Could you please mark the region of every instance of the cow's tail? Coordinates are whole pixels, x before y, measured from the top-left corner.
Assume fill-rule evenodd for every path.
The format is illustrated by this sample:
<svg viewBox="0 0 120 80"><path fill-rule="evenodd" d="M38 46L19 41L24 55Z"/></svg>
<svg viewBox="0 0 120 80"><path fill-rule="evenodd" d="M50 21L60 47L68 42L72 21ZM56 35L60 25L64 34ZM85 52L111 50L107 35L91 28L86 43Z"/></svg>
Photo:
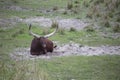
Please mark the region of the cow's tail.
<svg viewBox="0 0 120 80"><path fill-rule="evenodd" d="M55 44L53 48L56 48L58 46L56 45Z"/></svg>

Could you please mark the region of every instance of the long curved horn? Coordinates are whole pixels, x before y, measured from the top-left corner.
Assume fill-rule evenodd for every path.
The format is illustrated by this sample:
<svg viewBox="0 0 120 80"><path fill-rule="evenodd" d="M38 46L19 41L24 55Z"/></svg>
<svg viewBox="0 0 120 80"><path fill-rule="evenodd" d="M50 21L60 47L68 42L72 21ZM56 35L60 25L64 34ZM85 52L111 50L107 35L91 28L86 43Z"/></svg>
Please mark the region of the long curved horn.
<svg viewBox="0 0 120 80"><path fill-rule="evenodd" d="M39 38L40 36L36 34L31 31L31 23L29 26L29 34L35 37Z"/></svg>
<svg viewBox="0 0 120 80"><path fill-rule="evenodd" d="M51 23L56 25L56 29L51 33L47 35L43 36L46 38L47 38L54 35L57 31L58 29L58 23L56 22Z"/></svg>

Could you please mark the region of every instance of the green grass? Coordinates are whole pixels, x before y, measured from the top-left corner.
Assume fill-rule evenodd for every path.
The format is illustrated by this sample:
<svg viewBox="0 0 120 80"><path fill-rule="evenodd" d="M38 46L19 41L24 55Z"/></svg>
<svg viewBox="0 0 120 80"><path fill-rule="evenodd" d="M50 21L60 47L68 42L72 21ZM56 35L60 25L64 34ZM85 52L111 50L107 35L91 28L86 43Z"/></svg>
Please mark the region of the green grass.
<svg viewBox="0 0 120 80"><path fill-rule="evenodd" d="M45 80L68 80L72 79L81 80L119 80L120 78L119 76L120 72L120 66L119 61L120 63L120 57L118 56L113 55L113 56L108 55L104 56L93 56L89 57L81 56L73 56L57 58L53 58L49 60L44 59L24 60L18 61L11 59L9 55L10 55L15 48L25 47L29 47L32 39L33 37L29 35L28 34L28 26L25 24L20 23L18 24L12 28L6 29L0 29L0 56L1 54L0 61L0 80L29 80L33 79L38 80L40 79ZM64 34L61 34L61 32L55 33L57 34L50 38L52 40L57 41L60 43L68 43L71 41L85 45L91 45L93 46L106 44L107 45L118 45L120 44L120 40L118 39L104 38L98 35L98 32L94 31L95 32L88 32L83 30L81 31L70 31L64 30ZM40 27L37 27L33 25L32 29L33 31L34 32L42 35L44 29ZM49 29L49 32L52 32L53 30L54 29Z"/></svg>
<svg viewBox="0 0 120 80"><path fill-rule="evenodd" d="M58 10L62 9L66 9L67 7L67 5L69 1L67 0L61 1L63 0L56 0L58 1L54 0L50 0L46 1L42 0L35 0L37 1L31 0L19 0L21 1L15 0L5 0L7 1L0 0L0 8L1 6L0 10L1 9L0 13L1 15L0 17L2 18L6 18L16 16L23 18L27 18L33 16L39 16L54 17L59 16L67 18L72 18L70 17L78 18L82 18L83 16L85 17L83 10L84 9L80 10L80 14L75 14L72 12L66 12L68 13L67 15L63 14L65 12L63 11L62 13L58 11L53 11L49 13L45 13L45 11L50 11L54 9L54 7L58 7ZM20 8L27 9L22 11L13 10L5 9L1 7L6 7L6 5L11 6L19 6ZM83 0L79 1L82 2L82 1ZM73 4L74 6L74 1ZM81 4L80 2L79 5Z"/></svg>
<svg viewBox="0 0 120 80"><path fill-rule="evenodd" d="M49 74L52 72L54 73L51 76L55 77L55 79L57 78L61 80L68 80L72 79L83 80L106 80L119 79L119 75L116 76L116 72L118 75L120 72L119 73L120 67L119 69L120 64L119 63L120 59L117 59L120 57L111 56L113 57L109 56L102 56L100 57L96 56L90 57L80 56L76 56L78 57L72 56L74 57L66 57L60 58L56 59L58 58L48 61L47 62L49 63L46 63L47 69L48 67L47 72L48 70ZM43 65L43 69L45 66L45 65ZM116 67L112 67L115 65L116 65ZM41 62L37 62L39 63ZM38 64L40 65L42 64ZM56 74L56 78L55 76ZM115 61L117 62L114 62Z"/></svg>
<svg viewBox="0 0 120 80"><path fill-rule="evenodd" d="M110 37L106 38L102 37L99 33L100 32L88 32L84 30L80 30L82 31L78 31L72 32L66 31L65 30L64 35L62 35L59 33L57 33L57 35L52 37L51 39L58 41L60 41L62 43L69 43L71 41L81 44L86 45L96 46L105 45L120 45L120 39L118 38L119 39L108 38Z"/></svg>
<svg viewBox="0 0 120 80"><path fill-rule="evenodd" d="M115 39L111 38L107 37L109 38L105 38L100 35L97 31L92 32L88 32L84 30L78 31L71 31L73 32L66 30L62 31L64 32L64 34L60 32L57 33L53 36L49 38L54 41L58 41L60 43L69 43L71 41L81 44L86 45L98 46L103 45L120 45L120 38ZM1 28L0 31L0 48L1 52L5 52L4 50L7 49L6 53L7 52L13 48L22 47L29 47L32 39L33 37L28 34L28 25L20 23L19 23L15 26L14 27L14 28L7 29L5 30ZM44 29L40 27L33 26L32 28L33 32L34 32L38 34L43 35L43 33L45 29ZM51 32L55 29L48 29L48 32Z"/></svg>
<svg viewBox="0 0 120 80"><path fill-rule="evenodd" d="M6 29L0 28L0 80L52 80L102 80L120 80L120 75L119 77L120 71L120 56L116 55L92 56L75 56L63 57L48 59L44 59L24 60L19 61L11 59L10 55L15 48L28 47L26 48L30 47L31 41L33 38L32 36L28 35L28 28L27 24L19 23L17 24L11 28ZM84 4L84 0L75 0L80 2L78 4L74 3L74 0L72 3L73 7L70 13L67 9L66 14L55 11L48 13L40 12L42 11L51 10L55 7L59 9L66 9L69 1L67 0L34 0L0 0L0 18L2 19L7 18L5 19L11 18L15 16L17 16L21 18L27 18L33 16L34 16L54 17L58 16L66 18L85 18L87 13L92 12L92 9L95 9L94 8L90 8L92 4L98 1L99 0L93 0L90 5L88 4L90 0L86 0ZM68 43L71 41L73 41L79 44L96 46L105 45L120 45L120 38L115 39L107 37L105 38L100 35L99 32L95 31L91 32L87 32L86 30L76 31L77 30L73 31L63 30L58 32L55 36L51 37L50 39L54 41L58 41L60 44L63 43ZM99 21L104 20L103 18L110 17L109 21L115 21L119 22L119 20L117 16L116 18L116 13L118 17L119 10L119 7L113 10L117 10L115 11L109 11L109 16L106 12L105 15L101 17L101 13L98 17L96 17L97 10L96 13L92 14L92 17L96 18L98 22ZM2 8L2 7L11 6L9 5L18 6L19 6L24 9L29 9L23 11L11 10ZM33 32L43 35L43 30L45 29L34 26L32 28ZM103 4L99 4L97 5L101 6L100 10L102 14L106 6ZM54 30L52 29L47 32L51 32ZM79 6L76 10L75 6ZM73 12L78 12L76 13Z"/></svg>
<svg viewBox="0 0 120 80"><path fill-rule="evenodd" d="M63 30L62 34L61 32L58 32L53 36L49 38L54 41L58 41L60 44L63 43L69 43L71 41L81 44L86 45L96 46L105 45L120 45L120 38L115 39L107 37L105 38L100 35L97 31L92 32L88 32L84 30L78 31L72 31L72 32L67 30ZM1 27L0 32L0 50L1 54L7 53L8 52L15 48L20 47L29 47L32 39L34 38L28 34L28 25L20 23L19 23L15 26L13 27L15 28L6 29L2 29ZM40 27L33 26L32 28L33 32L37 33L38 34L43 35L43 33L45 29L44 29ZM55 29L48 29L48 32L51 32Z"/></svg>
<svg viewBox="0 0 120 80"><path fill-rule="evenodd" d="M105 56L75 56L63 57L48 59L35 59L31 60L17 61L13 64L8 63L4 63L2 62L1 72L0 76L1 80L32 80L30 79L38 80L42 79L43 80L69 80L73 79L78 80L119 80L120 78L119 73L120 75L120 63L119 65L120 60L120 56L115 56L117 55L111 56L107 55Z"/></svg>

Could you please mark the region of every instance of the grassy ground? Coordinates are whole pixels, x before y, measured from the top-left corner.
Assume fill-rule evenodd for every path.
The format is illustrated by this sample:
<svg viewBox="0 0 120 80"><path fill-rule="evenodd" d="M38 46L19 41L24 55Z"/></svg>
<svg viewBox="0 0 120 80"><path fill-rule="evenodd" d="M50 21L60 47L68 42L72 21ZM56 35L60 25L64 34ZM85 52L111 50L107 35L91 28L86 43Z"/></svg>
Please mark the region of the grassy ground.
<svg viewBox="0 0 120 80"><path fill-rule="evenodd" d="M44 59L40 59L26 60L16 61L10 58L10 53L16 48L25 47L29 47L32 39L33 37L29 36L28 33L28 28L27 24L19 23L15 25L14 24L13 28L6 29L0 28L0 80L120 80L120 75L119 77L120 71L120 56L115 55L109 56L111 55L99 56L73 56L57 58L53 58L49 60ZM12 17L17 16L21 18L27 18L33 16L38 16L51 17L60 16L70 18L70 17L75 18L83 18L87 17L91 18L95 18L96 13L91 15L92 14L86 14L90 12L86 10L88 10L92 11L90 7L93 7L89 5L88 4L90 0L86 0L85 2L82 0L76 0L72 2L67 0L35 0L37 1L31 0L0 0L0 18L2 19L7 18L7 19ZM120 38L115 39L107 37L102 37L99 33L98 31L90 31L90 32L85 30L77 31L68 31L61 29L56 35L50 38L52 40L57 41L60 43L67 43L71 41L85 45L99 46L100 45L120 45ZM108 16L112 15L112 16L116 15L113 20L114 22L114 20L118 22L119 20L117 17L119 12L119 7L115 9L117 11L110 11L110 15ZM33 26L33 31L39 34L40 34L44 35L45 31L41 31L44 30L44 29ZM11 6L11 5L16 6L18 6L24 10L20 11L22 10L11 10L4 7ZM94 0L91 4L99 3L99 1L98 0ZM60 14L58 10L62 10L60 9L64 9L66 10L61 13ZM102 20L97 13L98 19L99 20L97 21ZM109 26L109 24L106 24L107 22L105 24L104 26ZM50 12L49 13L50 9L55 11ZM112 20L112 17L107 19ZM53 31L53 29L48 31L49 32ZM109 3L112 0L108 0ZM70 7L72 3L72 8L70 8ZM99 4L100 7L103 4ZM85 5L80 5L83 3ZM48 13L43 12L48 11ZM119 28L118 26L117 31ZM0 27L2 27L1 24ZM107 5L107 0L106 3ZM114 12L116 13L111 13Z"/></svg>
<svg viewBox="0 0 120 80"><path fill-rule="evenodd" d="M119 65L120 60L120 56L111 56L108 55L104 56L90 56L92 57L84 56L72 56L68 57L54 58L49 60L43 59L36 59L24 61L15 61L10 64L9 63L5 63L1 62L2 64L2 66L0 70L1 71L0 78L2 80L73 80L71 79L80 80L119 80L120 78L119 73L120 75L120 63Z"/></svg>
<svg viewBox="0 0 120 80"><path fill-rule="evenodd" d="M62 1L63 0L56 0L58 1L54 0L46 0L48 1L40 0L35 0L37 1L29 0L20 0L22 1L14 0L5 0L7 1L0 0L0 5L1 3L0 7L2 8L0 8L1 12L0 10L1 15L0 17L3 18L9 18L7 17L17 16L22 18L26 18L32 16L40 16L53 17L58 16L70 18L68 17L74 17L78 18L77 17L79 18L79 16L82 17L82 14L83 14L81 10L81 14L80 12L81 15L72 13L68 11L67 13L67 4L70 2L71 4L71 1L66 0ZM17 6L21 8L22 9L23 9L22 11L18 9L19 10L17 10L13 8L11 12L11 9L7 8L5 9L3 8L9 6L7 7L12 6ZM59 10L62 10L60 9L64 9L63 11L59 12ZM73 5L75 5L74 2L73 3L72 1ZM82 3L77 4L79 5ZM79 1L81 2L83 0Z"/></svg>
<svg viewBox="0 0 120 80"><path fill-rule="evenodd" d="M99 45L97 46L104 45L118 45L120 44L120 40L118 37L117 39L106 37L101 36L98 31L94 31L90 32L85 30L78 31L74 30L76 31L71 31L62 29L58 29L60 30L54 35L56 36L52 36L50 39L54 41L58 41L60 43L69 43L71 41L85 45L90 45L95 46ZM1 41L0 46L1 48L5 48L10 46L12 49L12 45L14 47L27 47L29 46L31 41L33 37L29 35L28 30L28 25L22 23L18 23L15 27L14 25L14 28L6 29L2 29L1 27L0 32L0 43ZM47 29L47 30L41 27L33 26L32 28L33 32L34 32L40 35L45 35L45 33L49 33L53 31L55 29L53 28ZM17 43L14 43L15 42Z"/></svg>
<svg viewBox="0 0 120 80"><path fill-rule="evenodd" d="M72 56L68 57L54 58L50 60L38 59L22 61L16 61L12 60L9 56L11 52L12 52L14 48L25 47L29 47L32 39L34 37L29 36L28 33L28 26L25 24L19 23L13 28L8 29L4 30L5 29L0 29L0 56L1 54L0 61L0 79L3 80L40 80L42 77L42 80L69 80L73 79L78 80L90 80L88 79L94 80L98 79L99 80L118 80L120 79L119 74L120 65L119 63L120 59L119 56L108 56L110 55L102 56L94 56L90 57L80 56ZM72 31L60 30L56 35L50 38L50 39L55 41L59 41L59 43L66 43L72 41L85 45L90 45L94 46L103 44L112 45L118 45L120 44L120 40L118 39L104 38L99 35L96 35L99 33L95 32L79 31ZM43 29L39 27L33 26L32 28L33 32L43 35L44 33ZM54 31L53 30L53 29L48 30L48 32ZM89 35L89 36L86 35L90 34Z"/></svg>

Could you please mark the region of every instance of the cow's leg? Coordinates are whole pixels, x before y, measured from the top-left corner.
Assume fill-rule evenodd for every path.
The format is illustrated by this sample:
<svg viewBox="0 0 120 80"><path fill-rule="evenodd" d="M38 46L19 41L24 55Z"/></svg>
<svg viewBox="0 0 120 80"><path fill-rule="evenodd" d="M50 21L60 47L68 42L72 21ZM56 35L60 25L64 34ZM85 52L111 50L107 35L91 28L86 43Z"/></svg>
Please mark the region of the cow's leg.
<svg viewBox="0 0 120 80"><path fill-rule="evenodd" d="M38 52L31 52L31 55L37 55L37 56L41 54Z"/></svg>
<svg viewBox="0 0 120 80"><path fill-rule="evenodd" d="M50 50L48 51L52 53L53 52L53 48Z"/></svg>
<svg viewBox="0 0 120 80"><path fill-rule="evenodd" d="M46 54L47 52L47 50L45 48L43 51L43 54Z"/></svg>

